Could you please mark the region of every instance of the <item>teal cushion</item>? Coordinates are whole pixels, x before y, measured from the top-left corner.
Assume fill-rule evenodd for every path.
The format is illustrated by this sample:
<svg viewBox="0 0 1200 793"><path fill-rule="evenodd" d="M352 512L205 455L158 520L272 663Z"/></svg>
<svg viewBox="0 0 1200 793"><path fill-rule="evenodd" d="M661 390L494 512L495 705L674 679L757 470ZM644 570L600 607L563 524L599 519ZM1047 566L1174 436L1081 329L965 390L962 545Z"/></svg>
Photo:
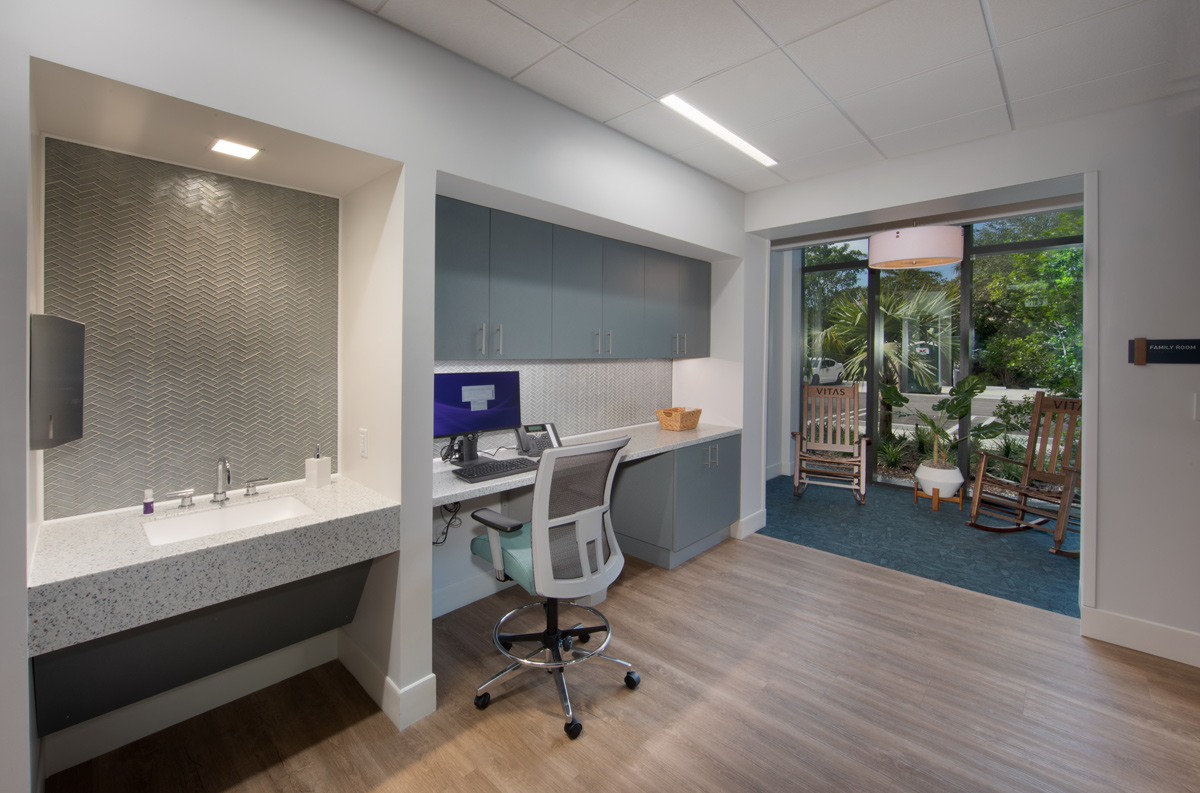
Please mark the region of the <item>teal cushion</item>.
<svg viewBox="0 0 1200 793"><path fill-rule="evenodd" d="M500 532L504 572L529 593L535 594L530 527L527 522L519 529L510 533ZM472 553L492 563L491 547L487 533L474 537L471 542Z"/></svg>

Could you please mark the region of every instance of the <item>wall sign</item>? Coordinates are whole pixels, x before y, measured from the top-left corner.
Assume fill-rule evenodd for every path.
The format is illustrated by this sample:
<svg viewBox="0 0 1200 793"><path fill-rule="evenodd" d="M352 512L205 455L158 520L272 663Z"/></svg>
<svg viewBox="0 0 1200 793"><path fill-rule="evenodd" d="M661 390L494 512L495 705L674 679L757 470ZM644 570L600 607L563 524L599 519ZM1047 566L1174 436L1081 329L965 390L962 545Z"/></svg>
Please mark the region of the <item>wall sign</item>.
<svg viewBox="0 0 1200 793"><path fill-rule="evenodd" d="M1129 340L1129 362L1139 366L1151 363L1192 364L1200 364L1200 339L1156 339L1137 338Z"/></svg>

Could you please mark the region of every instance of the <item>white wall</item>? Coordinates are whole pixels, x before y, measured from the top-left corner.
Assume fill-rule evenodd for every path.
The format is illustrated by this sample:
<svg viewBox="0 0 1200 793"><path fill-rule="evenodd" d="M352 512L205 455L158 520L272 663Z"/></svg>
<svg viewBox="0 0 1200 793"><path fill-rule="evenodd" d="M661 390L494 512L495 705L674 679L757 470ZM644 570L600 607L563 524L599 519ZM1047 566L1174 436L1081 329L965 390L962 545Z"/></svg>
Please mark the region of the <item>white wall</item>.
<svg viewBox="0 0 1200 793"><path fill-rule="evenodd" d="M1200 205L1200 121L1196 110L1179 111L1157 102L979 141L747 196L747 228L778 236L843 215L860 220L887 215L890 208L935 201L943 209L971 204L971 195L999 191L1049 178L1094 173L1097 189L1086 191L1085 222L1096 237L1094 250L1085 250L1085 416L1095 464L1085 467L1085 498L1096 506L1085 515L1082 604L1084 633L1200 666L1200 578L1193 569L1200 554L1200 536L1193 493L1200 451L1200 423L1192 419L1192 394L1200 390L1200 366L1162 365L1136 369L1125 362L1128 338L1194 338L1200 335L1195 316L1200 274L1193 251L1195 214Z"/></svg>
<svg viewBox="0 0 1200 793"><path fill-rule="evenodd" d="M0 757L0 786L28 790L29 772L24 590L26 475L26 323L30 249L27 204L30 184L28 60L37 57L403 162L400 190L403 196L402 293L394 296L402 315L402 339L381 339L376 353L400 369L402 478L398 485L403 503L400 552L394 560L397 591L387 661L390 686L401 695L416 685L419 702L430 688L430 581L428 440L431 434L433 199L440 173L494 187L498 192L560 208L563 223L577 216L580 228L600 221L634 239L672 240L676 252L738 259L746 253L742 194L647 147L389 25L340 0L211 0L202 4L148 0L34 2L25 0L0 6L0 318L0 526ZM692 367L700 379L724 372L725 363ZM718 410L741 424L735 400ZM342 438L343 455L355 448L356 438ZM729 354L730 367L746 352L744 347ZM757 300L758 285L737 290Z"/></svg>

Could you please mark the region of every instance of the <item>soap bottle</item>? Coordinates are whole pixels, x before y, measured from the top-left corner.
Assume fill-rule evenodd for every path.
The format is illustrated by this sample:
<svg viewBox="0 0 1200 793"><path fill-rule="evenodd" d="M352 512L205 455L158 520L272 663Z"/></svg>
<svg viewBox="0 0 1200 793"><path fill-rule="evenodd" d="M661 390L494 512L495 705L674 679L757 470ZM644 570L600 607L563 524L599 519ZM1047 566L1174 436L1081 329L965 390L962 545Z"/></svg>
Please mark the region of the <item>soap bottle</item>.
<svg viewBox="0 0 1200 793"><path fill-rule="evenodd" d="M152 489L149 488L144 490L143 505L143 514L152 514L154 511L154 498Z"/></svg>

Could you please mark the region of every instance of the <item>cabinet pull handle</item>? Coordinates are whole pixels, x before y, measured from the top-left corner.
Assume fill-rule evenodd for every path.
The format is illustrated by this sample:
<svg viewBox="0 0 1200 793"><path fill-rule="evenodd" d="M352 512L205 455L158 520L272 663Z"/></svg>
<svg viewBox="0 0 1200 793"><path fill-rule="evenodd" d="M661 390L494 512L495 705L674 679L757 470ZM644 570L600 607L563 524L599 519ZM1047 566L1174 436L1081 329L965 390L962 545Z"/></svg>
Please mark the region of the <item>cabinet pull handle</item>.
<svg viewBox="0 0 1200 793"><path fill-rule="evenodd" d="M486 323L480 325L479 333L480 335L479 356L486 356L486 344L487 338Z"/></svg>
<svg viewBox="0 0 1200 793"><path fill-rule="evenodd" d="M598 329L595 334L596 338L596 349L595 354L599 356L602 354L601 346L601 342L602 330Z"/></svg>
<svg viewBox="0 0 1200 793"><path fill-rule="evenodd" d="M678 355L679 343L679 334L674 334L672 338L672 355Z"/></svg>
<svg viewBox="0 0 1200 793"><path fill-rule="evenodd" d="M608 336L608 350L607 354L612 356L613 352L613 331L609 330L607 334Z"/></svg>
<svg viewBox="0 0 1200 793"><path fill-rule="evenodd" d="M503 355L503 327L502 323L499 323L497 331L497 355Z"/></svg>
<svg viewBox="0 0 1200 793"><path fill-rule="evenodd" d="M687 355L687 335L685 332L682 336L682 355Z"/></svg>
<svg viewBox="0 0 1200 793"><path fill-rule="evenodd" d="M715 445L711 447L712 453L712 460L713 466L719 466L719 445Z"/></svg>
<svg viewBox="0 0 1200 793"><path fill-rule="evenodd" d="M706 449L706 459L705 468L711 468L712 464L712 447L708 446Z"/></svg>

